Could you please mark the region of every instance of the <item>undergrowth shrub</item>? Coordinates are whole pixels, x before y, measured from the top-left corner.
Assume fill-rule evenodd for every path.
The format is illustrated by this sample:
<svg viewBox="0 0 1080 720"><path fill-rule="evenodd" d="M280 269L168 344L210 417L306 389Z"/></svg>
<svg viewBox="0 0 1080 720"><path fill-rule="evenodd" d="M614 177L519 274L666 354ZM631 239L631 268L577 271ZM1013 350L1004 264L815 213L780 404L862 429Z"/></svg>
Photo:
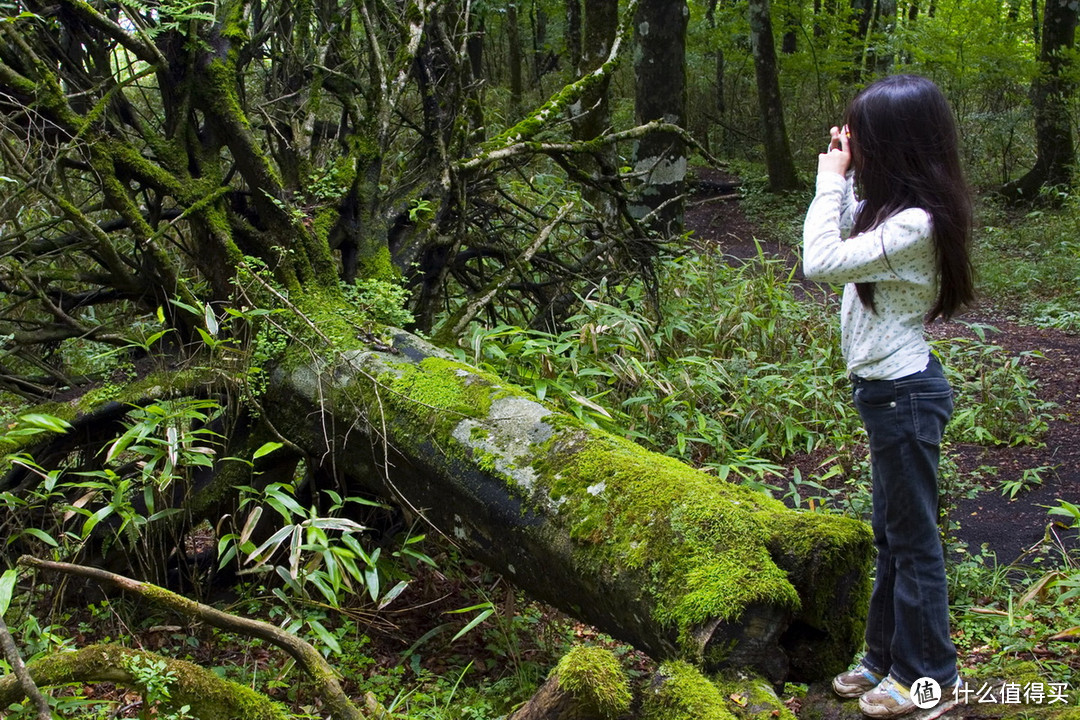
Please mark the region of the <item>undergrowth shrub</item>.
<svg viewBox="0 0 1080 720"><path fill-rule="evenodd" d="M1037 445L1047 430L1054 404L1038 398L1036 382L1026 371L1025 361L1040 354L1033 349L1011 356L1001 347L987 341L988 335L996 330L992 326L974 324L969 326L976 336L970 338L951 338L933 343L935 349L942 357L947 376L957 397L955 410L947 430L948 436L957 441L988 445Z"/></svg>
<svg viewBox="0 0 1080 720"><path fill-rule="evenodd" d="M825 451L813 473L794 472L787 483L791 500L797 505L807 494L818 499L811 507L825 506L861 516L869 506L856 496L868 493L869 473L865 437L849 397L850 389L840 349L835 297L795 287L795 269L760 252L755 261L731 264L716 254L669 257L660 262L659 307L653 307L637 287L603 287L585 299L561 332L549 333L512 326L474 327L460 356L504 376L589 423L633 439L646 447L755 486L770 475L787 476L782 463L796 456ZM973 336L934 341L959 398L948 432L948 441L1014 445L1038 443L1051 417L1052 405L1039 400L1023 355L1013 357L987 339L993 328L972 324Z"/></svg>
<svg viewBox="0 0 1080 720"><path fill-rule="evenodd" d="M1023 215L984 202L980 209L982 227L978 230L975 251L979 292L1022 322L1042 327L1051 327L1075 334L1080 332L1080 272L1080 197L1063 192L1058 199L1059 207L1032 210Z"/></svg>
<svg viewBox="0 0 1080 720"><path fill-rule="evenodd" d="M689 255L665 259L661 264L660 307L652 309L637 288L603 288L586 299L561 333L545 333L506 325L474 329L469 340L472 361L495 370L590 423L630 437L649 448L719 472L748 477L779 471L775 463L791 453L810 451L853 431L853 416L842 396L843 368L832 318L810 303L798 301L792 293L792 271L780 261L759 257L755 263L732 265L715 256Z"/></svg>

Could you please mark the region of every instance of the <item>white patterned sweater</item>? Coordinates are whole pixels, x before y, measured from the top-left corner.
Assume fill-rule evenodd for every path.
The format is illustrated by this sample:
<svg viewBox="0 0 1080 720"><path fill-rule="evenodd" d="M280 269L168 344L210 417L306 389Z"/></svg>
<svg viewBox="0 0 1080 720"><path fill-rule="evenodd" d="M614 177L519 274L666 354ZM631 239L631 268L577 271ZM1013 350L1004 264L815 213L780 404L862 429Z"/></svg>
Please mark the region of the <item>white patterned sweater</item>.
<svg viewBox="0 0 1080 720"><path fill-rule="evenodd" d="M844 284L841 309L841 346L849 374L872 380L897 379L926 369L929 361L929 347L924 336L924 317L934 304L938 292L936 261L931 235L931 217L926 211L916 208L902 210L868 232L844 239L851 226L856 203L852 180L833 172L822 172L817 176L815 197L807 211L803 232L803 270L807 279ZM863 305L854 286L859 282L874 282L876 313Z"/></svg>

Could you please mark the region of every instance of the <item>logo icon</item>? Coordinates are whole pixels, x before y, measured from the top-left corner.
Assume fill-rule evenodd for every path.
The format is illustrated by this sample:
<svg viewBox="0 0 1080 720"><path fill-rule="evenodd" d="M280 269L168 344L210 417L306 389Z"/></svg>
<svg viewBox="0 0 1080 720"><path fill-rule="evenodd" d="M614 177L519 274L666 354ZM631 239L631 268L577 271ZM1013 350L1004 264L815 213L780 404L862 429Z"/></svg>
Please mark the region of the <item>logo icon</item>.
<svg viewBox="0 0 1080 720"><path fill-rule="evenodd" d="M914 704L919 708L925 710L934 707L941 699L941 689L939 683L931 678L927 677L921 677L912 684L910 691L911 698Z"/></svg>

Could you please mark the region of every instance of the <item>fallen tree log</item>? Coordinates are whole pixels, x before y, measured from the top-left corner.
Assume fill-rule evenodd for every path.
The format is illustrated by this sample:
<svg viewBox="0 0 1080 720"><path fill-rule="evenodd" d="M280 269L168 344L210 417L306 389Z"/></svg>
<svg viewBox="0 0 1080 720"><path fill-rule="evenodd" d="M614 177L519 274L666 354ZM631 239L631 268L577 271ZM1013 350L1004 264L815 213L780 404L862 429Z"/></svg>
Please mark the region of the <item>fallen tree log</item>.
<svg viewBox="0 0 1080 720"><path fill-rule="evenodd" d="M315 648L300 637L264 621L233 615L195 601L154 585L122 576L97 568L68 563L49 561L24 555L18 562L21 566L78 576L104 585L113 586L135 595L160 607L183 615L187 620L203 622L214 627L265 641L285 650L311 679L318 694L335 720L365 720L365 715L352 702L342 689L336 672ZM368 699L368 712L377 715L383 711Z"/></svg>
<svg viewBox="0 0 1080 720"><path fill-rule="evenodd" d="M73 652L54 653L27 664L27 671L38 686L52 686L70 683L111 682L130 687L140 687L140 680L133 668L151 664L160 680L165 679L171 693L168 701L162 703L162 710L177 710L186 706L190 716L206 720L286 720L289 716L283 707L245 686L221 678L212 672L189 662L116 645L91 645ZM24 698L24 689L12 674L0 677L0 707L5 707Z"/></svg>
<svg viewBox="0 0 1080 720"><path fill-rule="evenodd" d="M421 514L471 555L501 572L527 592L660 659L683 658L709 669L731 666L756 668L772 680L821 678L845 668L861 642L872 546L866 524L840 517L792 511L760 492L728 483L614 436L588 427L496 378L460 363L415 336L399 331L388 351L350 351L316 365L306 355L274 371L264 409L278 430L314 458L324 458L343 479Z"/></svg>

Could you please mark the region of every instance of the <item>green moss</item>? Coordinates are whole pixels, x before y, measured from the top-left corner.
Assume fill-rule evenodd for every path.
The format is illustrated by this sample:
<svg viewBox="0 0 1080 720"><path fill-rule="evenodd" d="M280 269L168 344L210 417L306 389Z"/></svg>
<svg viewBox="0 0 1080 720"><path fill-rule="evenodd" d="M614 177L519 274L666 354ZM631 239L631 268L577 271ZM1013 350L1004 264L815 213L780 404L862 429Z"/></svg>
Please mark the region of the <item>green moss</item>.
<svg viewBox="0 0 1080 720"><path fill-rule="evenodd" d="M570 536L580 544L579 562L600 572L603 568L648 568L654 583L647 590L657 598L657 621L676 626L681 639L689 644L689 632L702 623L715 619L736 622L747 605L758 602L795 610L800 600L783 571L774 564L764 544L767 534L758 516L764 512L787 512L780 503L748 489L719 481L671 458L656 455L626 440L598 434L582 439L581 447L552 448L541 469L553 479L549 492L554 499L569 506L565 516L575 518Z"/></svg>
<svg viewBox="0 0 1080 720"><path fill-rule="evenodd" d="M291 301L318 329L319 333L331 341L333 351L339 353L364 347L364 343L359 340L358 335L362 329L351 321L347 304L340 288L336 285L326 287L316 285L304 289L301 294L293 293ZM323 341L316 336L309 324L289 313L281 316L289 324L290 330L299 338L308 339L308 344L314 347L324 347ZM302 351L300 359L310 361L310 354Z"/></svg>
<svg viewBox="0 0 1080 720"><path fill-rule="evenodd" d="M381 157L379 145L372 135L364 133L358 133L348 136L347 142L351 155L357 158L358 164L366 164ZM357 174L363 174L361 170L357 169Z"/></svg>
<svg viewBox="0 0 1080 720"><path fill-rule="evenodd" d="M312 221L312 230L316 239L323 244L327 243L329 238L330 233L340 216L338 208L329 206L318 209Z"/></svg>
<svg viewBox="0 0 1080 720"><path fill-rule="evenodd" d="M868 525L855 519L810 512L786 512L782 513L760 513L759 519L767 535L766 543L771 556L786 573L803 601L796 618L799 624L838 640L829 645L829 653L817 647L812 656L791 658L801 673L816 677L827 677L842 671L850 664L853 655L862 644L870 593L873 556L872 534Z"/></svg>
<svg viewBox="0 0 1080 720"><path fill-rule="evenodd" d="M680 660L662 664L657 673L659 677L643 691L642 720L734 720L734 716L728 710L723 696L719 688L711 682L695 667Z"/></svg>
<svg viewBox="0 0 1080 720"><path fill-rule="evenodd" d="M614 718L630 710L631 696L628 679L618 660L612 652L603 648L580 645L572 648L559 662L553 673L558 679L559 687L570 694L587 708L589 712L604 718Z"/></svg>
<svg viewBox="0 0 1080 720"><path fill-rule="evenodd" d="M358 276L367 279L375 279L390 282L395 282L400 278L400 274L393 264L389 248L384 244L361 256L358 268Z"/></svg>
<svg viewBox="0 0 1080 720"><path fill-rule="evenodd" d="M715 678L714 681L725 700L730 711L741 720L796 720L796 716L779 698L768 680L755 676L746 676L740 673L730 671Z"/></svg>
<svg viewBox="0 0 1080 720"><path fill-rule="evenodd" d="M551 118L555 117L592 88L602 82L604 78L597 73L590 73L563 88L552 96L544 105L499 135L484 144L483 150L488 152L513 144L530 140L542 130ZM604 64L604 72L610 71L612 65Z"/></svg>
<svg viewBox="0 0 1080 720"><path fill-rule="evenodd" d="M114 164L125 169L128 173L144 182L151 183L167 191L171 194L181 198L185 193L185 188L176 175L157 164L148 160L137 150L129 144L110 139L103 141L98 144L104 152L110 155ZM162 149L167 152L171 149L169 145L161 144ZM179 159L173 156L169 156L175 161Z"/></svg>
<svg viewBox="0 0 1080 720"><path fill-rule="evenodd" d="M418 364L406 366L400 376L387 380L391 394L389 400L417 418L419 422L417 427L435 431L435 437L445 440L456 425L464 418L482 418L487 416L492 400L492 388L489 380L471 368L454 361L434 357L425 359Z"/></svg>

